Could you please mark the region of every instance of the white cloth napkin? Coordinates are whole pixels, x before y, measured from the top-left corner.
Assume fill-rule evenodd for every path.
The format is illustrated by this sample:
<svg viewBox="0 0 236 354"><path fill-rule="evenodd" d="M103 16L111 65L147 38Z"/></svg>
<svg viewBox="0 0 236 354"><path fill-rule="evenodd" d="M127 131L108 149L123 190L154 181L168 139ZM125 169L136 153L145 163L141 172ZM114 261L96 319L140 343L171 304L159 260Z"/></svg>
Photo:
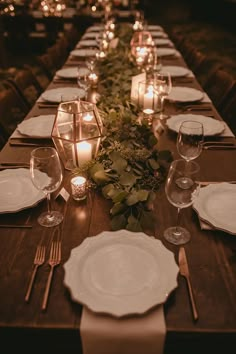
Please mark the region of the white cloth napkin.
<svg viewBox="0 0 236 354"><path fill-rule="evenodd" d="M163 309L163 305L160 305L141 316L132 316L120 318L116 318L112 316L94 313L85 307L83 307L80 331L81 335L83 354L163 354L166 332L166 328Z"/></svg>

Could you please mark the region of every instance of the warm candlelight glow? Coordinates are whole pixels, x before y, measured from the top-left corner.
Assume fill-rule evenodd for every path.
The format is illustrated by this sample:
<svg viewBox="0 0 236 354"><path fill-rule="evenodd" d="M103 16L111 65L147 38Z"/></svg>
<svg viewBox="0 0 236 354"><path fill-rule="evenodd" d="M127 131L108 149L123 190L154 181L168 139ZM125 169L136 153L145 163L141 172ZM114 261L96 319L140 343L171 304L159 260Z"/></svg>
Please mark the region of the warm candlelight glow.
<svg viewBox="0 0 236 354"><path fill-rule="evenodd" d="M76 176L71 179L71 182L72 196L74 200L84 200L86 197L86 186L87 182L85 177L81 176Z"/></svg>
<svg viewBox="0 0 236 354"><path fill-rule="evenodd" d="M73 162L75 166L81 166L86 163L92 159L92 148L91 144L86 141L81 141L83 142L76 143L75 146L75 150L76 156L73 152ZM74 153L74 144L72 147Z"/></svg>
<svg viewBox="0 0 236 354"><path fill-rule="evenodd" d="M93 119L93 115L89 114L91 113L85 113L87 114L83 115L83 121L89 122L90 121Z"/></svg>

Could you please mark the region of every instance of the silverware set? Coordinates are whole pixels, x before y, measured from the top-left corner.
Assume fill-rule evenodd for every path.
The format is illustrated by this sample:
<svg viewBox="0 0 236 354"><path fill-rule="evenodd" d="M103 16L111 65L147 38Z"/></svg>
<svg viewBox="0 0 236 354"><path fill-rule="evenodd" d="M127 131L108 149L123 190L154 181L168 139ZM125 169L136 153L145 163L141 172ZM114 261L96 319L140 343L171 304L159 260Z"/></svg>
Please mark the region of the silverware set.
<svg viewBox="0 0 236 354"><path fill-rule="evenodd" d="M44 311L46 310L48 301L49 294L52 282L53 275L55 267L59 265L61 262L61 241L52 241L49 258L48 261L48 265L50 266L50 270L47 281L43 298L42 307L40 308ZM25 302L29 302L32 291L33 285L35 281L36 275L38 268L44 264L45 262L46 247L41 245L37 245L36 251L33 263L33 269L29 282L25 297Z"/></svg>
<svg viewBox="0 0 236 354"><path fill-rule="evenodd" d="M218 141L207 141L202 144L203 149L208 150L213 150L230 149L236 149L236 142Z"/></svg>
<svg viewBox="0 0 236 354"><path fill-rule="evenodd" d="M192 287L190 279L189 269L186 255L184 247L180 247L178 257L180 274L185 278L187 283L188 289L192 311L194 321L197 321L198 319L198 313L195 301Z"/></svg>

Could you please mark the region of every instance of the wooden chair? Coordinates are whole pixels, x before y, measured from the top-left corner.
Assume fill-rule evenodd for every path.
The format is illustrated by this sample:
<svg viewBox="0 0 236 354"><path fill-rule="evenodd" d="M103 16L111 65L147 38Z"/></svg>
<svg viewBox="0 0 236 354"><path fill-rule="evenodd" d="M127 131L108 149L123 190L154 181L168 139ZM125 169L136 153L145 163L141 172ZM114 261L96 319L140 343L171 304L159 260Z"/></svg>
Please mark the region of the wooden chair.
<svg viewBox="0 0 236 354"><path fill-rule="evenodd" d="M236 136L236 81L234 81L234 83L231 89L226 97L222 106L220 110L220 113L222 117L229 126L230 128Z"/></svg>
<svg viewBox="0 0 236 354"><path fill-rule="evenodd" d="M203 89L205 89L205 87L212 76L220 69L222 69L222 64L212 59L205 56L205 58L198 64L200 65L196 65L194 69L193 68L194 73Z"/></svg>
<svg viewBox="0 0 236 354"><path fill-rule="evenodd" d="M52 80L58 68L59 68L57 64L55 59L48 53L43 53L45 54L40 55L35 58L35 60L38 66L40 66L44 73L50 81Z"/></svg>
<svg viewBox="0 0 236 354"><path fill-rule="evenodd" d="M22 96L17 93L17 91L10 87L0 92L0 130L2 139L4 144L5 144L10 136L16 128L18 124L22 121L27 114L29 110L28 106L22 98Z"/></svg>
<svg viewBox="0 0 236 354"><path fill-rule="evenodd" d="M234 79L228 72L223 69L219 69L211 76L205 85L204 88L207 93L212 100L216 108L220 111L221 111L222 107L223 107L228 95L232 89L235 83Z"/></svg>
<svg viewBox="0 0 236 354"><path fill-rule="evenodd" d="M25 68L23 69L18 70L14 78L10 78L5 81L6 87L10 87L18 93L22 98L22 99L28 107L30 109L41 94L43 91L43 89L40 84L30 70L29 70Z"/></svg>

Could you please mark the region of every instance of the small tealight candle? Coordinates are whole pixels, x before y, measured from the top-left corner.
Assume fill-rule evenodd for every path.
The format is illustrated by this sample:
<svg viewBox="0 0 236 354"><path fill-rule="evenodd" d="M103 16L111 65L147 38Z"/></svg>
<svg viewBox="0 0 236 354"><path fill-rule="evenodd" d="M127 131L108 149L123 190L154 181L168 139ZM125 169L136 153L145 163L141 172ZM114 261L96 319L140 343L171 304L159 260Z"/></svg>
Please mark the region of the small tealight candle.
<svg viewBox="0 0 236 354"><path fill-rule="evenodd" d="M91 72L88 77L91 85L92 87L96 87L98 82L98 76L95 72Z"/></svg>
<svg viewBox="0 0 236 354"><path fill-rule="evenodd" d="M86 192L87 182L85 177L81 176L76 176L71 179L71 182L72 196L74 200L78 201L86 199Z"/></svg>

